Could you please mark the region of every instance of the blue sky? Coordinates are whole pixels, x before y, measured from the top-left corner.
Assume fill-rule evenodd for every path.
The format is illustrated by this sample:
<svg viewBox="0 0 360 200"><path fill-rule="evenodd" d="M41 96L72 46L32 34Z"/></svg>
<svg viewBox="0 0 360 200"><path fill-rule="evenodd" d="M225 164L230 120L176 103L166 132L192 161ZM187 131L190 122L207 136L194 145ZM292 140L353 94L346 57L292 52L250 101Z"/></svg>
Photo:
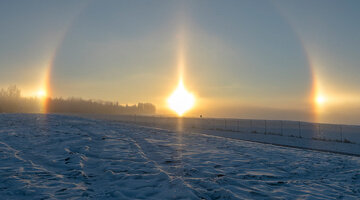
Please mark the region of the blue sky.
<svg viewBox="0 0 360 200"><path fill-rule="evenodd" d="M319 93L327 97L326 105L321 105L321 121L355 123L360 113L352 111L360 107L359 77L360 25L357 21L360 17L360 2L356 1L211 1L35 1L30 2L18 1L0 1L0 86L5 87L11 84L16 84L23 90L23 94L30 96L41 87L45 69L51 65L50 82L53 96L62 97L74 96L78 97L116 101L121 103L152 102L158 106L160 113L166 113L165 101L178 82L178 60L179 48L183 48L185 61L184 77L186 87L197 96L197 106L189 115L196 116L200 114L207 116L230 117L268 118L302 120L312 120L314 105L311 94L316 80Z"/></svg>

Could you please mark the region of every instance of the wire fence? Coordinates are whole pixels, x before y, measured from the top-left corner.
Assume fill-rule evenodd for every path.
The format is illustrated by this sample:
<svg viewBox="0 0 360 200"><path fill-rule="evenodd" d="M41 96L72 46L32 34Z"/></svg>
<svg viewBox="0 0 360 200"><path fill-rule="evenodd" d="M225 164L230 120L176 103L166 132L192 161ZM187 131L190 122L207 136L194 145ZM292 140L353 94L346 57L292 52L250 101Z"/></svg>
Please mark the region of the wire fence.
<svg viewBox="0 0 360 200"><path fill-rule="evenodd" d="M121 116L116 116L116 120L143 125L164 128L184 130L191 129L227 131L242 133L263 134L285 136L289 137L304 138L316 140L329 141L345 143L352 143L360 144L360 126L350 125L325 124L296 121L270 120L240 119L230 119L208 118L180 118L172 117L150 116L126 115ZM110 118L114 119L114 115Z"/></svg>

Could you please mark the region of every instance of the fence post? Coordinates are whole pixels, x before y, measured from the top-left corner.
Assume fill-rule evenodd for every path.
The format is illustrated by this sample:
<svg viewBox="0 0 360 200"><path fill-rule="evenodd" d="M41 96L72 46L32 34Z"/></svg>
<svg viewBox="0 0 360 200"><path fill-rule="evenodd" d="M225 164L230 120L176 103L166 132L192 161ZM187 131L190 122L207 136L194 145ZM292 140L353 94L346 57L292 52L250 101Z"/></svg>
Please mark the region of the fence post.
<svg viewBox="0 0 360 200"><path fill-rule="evenodd" d="M298 125L299 123L299 138L301 138L301 122L299 121Z"/></svg>

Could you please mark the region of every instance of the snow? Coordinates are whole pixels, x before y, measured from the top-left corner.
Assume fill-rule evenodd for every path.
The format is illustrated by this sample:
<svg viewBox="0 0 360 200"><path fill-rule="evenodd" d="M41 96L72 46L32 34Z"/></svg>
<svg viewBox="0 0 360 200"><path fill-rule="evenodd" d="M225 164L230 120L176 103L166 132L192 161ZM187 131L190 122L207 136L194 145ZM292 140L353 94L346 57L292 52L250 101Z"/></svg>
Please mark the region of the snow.
<svg viewBox="0 0 360 200"><path fill-rule="evenodd" d="M230 138L264 143L292 147L315 150L340 153L350 155L360 156L360 126L335 124L324 124L304 122L269 120L233 119L207 118L180 118L172 117L117 115L85 115L90 118L118 121L146 126L162 128L173 130L183 130Z"/></svg>
<svg viewBox="0 0 360 200"><path fill-rule="evenodd" d="M244 133L225 131L210 130L196 129L191 129L190 131L198 133L223 137L243 140L271 144L283 146L314 150L330 152L339 153L343 154L350 155L360 156L360 145L351 143L343 143L331 141L327 141L317 140L307 138L291 137L284 136L259 133Z"/></svg>
<svg viewBox="0 0 360 200"><path fill-rule="evenodd" d="M42 199L49 198L62 199L66 198L125 199L266 199L270 198L289 199L297 198L306 199L333 199L340 198L353 199L360 198L360 157L292 148L258 143L185 131L179 132L111 121L90 119L72 116L56 115L12 114L0 114L0 199Z"/></svg>

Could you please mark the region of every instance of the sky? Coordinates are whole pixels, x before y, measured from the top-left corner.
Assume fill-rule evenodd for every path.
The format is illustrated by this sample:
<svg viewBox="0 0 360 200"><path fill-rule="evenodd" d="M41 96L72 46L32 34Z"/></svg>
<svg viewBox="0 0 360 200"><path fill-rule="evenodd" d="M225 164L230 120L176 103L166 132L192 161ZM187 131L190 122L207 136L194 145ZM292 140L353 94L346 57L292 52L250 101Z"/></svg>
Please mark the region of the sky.
<svg viewBox="0 0 360 200"><path fill-rule="evenodd" d="M118 102L122 104L133 104L139 102L152 102L158 107L158 114L171 114L165 102L176 87L181 75L186 89L194 94L196 99L195 106L185 116L245 118L297 120L337 123L360 124L360 55L360 22L360 2L355 0L343 1L328 0L304 1L227 0L223 1L120 1L116 0L38 1L2 0L0 4L0 89L15 84L21 89L24 96L34 96L40 90L46 88L50 97L81 97L87 99L99 99Z"/></svg>

